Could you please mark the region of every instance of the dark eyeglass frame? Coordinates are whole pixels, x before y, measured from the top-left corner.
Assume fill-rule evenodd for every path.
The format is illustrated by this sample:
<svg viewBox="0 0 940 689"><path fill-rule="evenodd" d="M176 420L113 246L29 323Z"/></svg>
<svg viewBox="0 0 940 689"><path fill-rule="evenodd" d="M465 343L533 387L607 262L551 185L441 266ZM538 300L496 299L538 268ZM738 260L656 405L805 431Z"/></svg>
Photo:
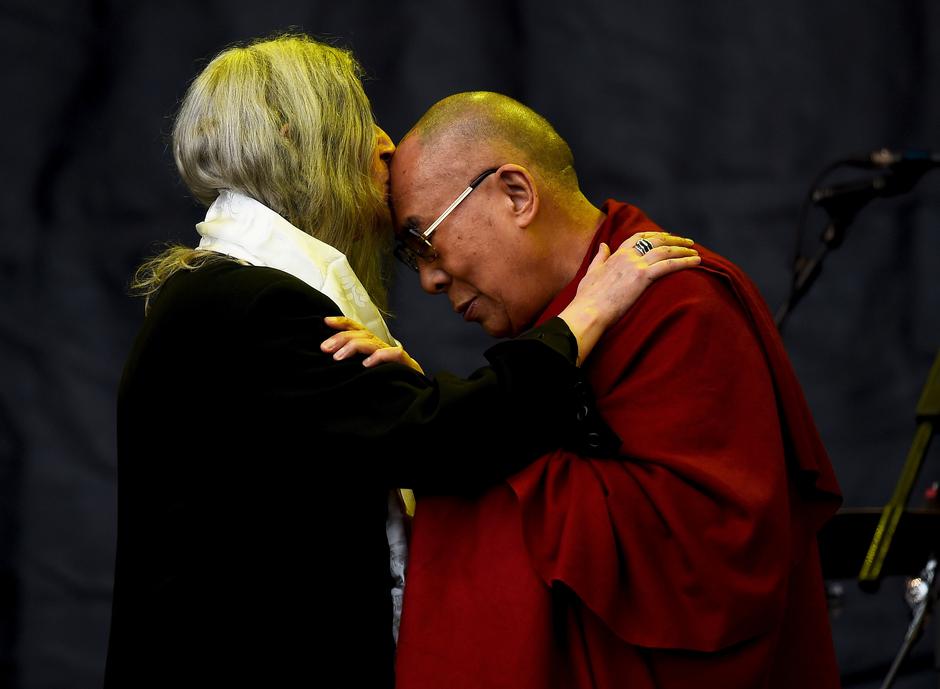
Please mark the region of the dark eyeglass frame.
<svg viewBox="0 0 940 689"><path fill-rule="evenodd" d="M470 194L477 187L490 175L497 172L499 168L491 168L478 175L426 230L422 231L414 227L405 228L397 239L394 251L395 257L416 272L418 272L418 260L431 261L438 259L438 254L430 242L430 237L438 227Z"/></svg>

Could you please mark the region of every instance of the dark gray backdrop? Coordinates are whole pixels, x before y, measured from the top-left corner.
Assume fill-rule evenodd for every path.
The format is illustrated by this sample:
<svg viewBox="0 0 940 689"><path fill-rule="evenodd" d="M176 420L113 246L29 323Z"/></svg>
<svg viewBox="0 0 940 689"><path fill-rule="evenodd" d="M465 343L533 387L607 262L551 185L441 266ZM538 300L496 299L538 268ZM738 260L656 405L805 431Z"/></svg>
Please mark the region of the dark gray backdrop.
<svg viewBox="0 0 940 689"><path fill-rule="evenodd" d="M940 149L940 47L933 35L940 27L940 5L934 0L765 0L758 2L475 1L429 2L140 2L3 0L0 10L2 74L0 305L0 686L83 689L99 686L107 639L115 532L114 394L125 354L142 317L142 305L124 295L130 273L156 240L196 241L192 226L202 215L176 179L165 141L176 102L204 61L228 43L295 27L354 49L370 75L366 85L380 123L396 138L435 100L457 90L488 89L509 93L546 115L571 144L586 194L598 203L611 195L637 204L666 228L692 236L738 262L752 275L773 307L783 299L793 230L800 202L814 173L832 158L885 146ZM788 328L786 340L851 505L878 504L887 498L911 438L913 406L940 339L940 173L933 173L912 194L867 209ZM895 579L876 596L864 596L848 583L845 611L833 624L846 686L876 686L907 622ZM427 298L403 272L394 293L395 332L427 369L467 372L479 364L487 339L458 321L444 300ZM918 651L900 687L931 686L929 642ZM180 371L180 392L197 381L198 352L193 353L193 372ZM925 470L925 480L939 475L935 460Z"/></svg>

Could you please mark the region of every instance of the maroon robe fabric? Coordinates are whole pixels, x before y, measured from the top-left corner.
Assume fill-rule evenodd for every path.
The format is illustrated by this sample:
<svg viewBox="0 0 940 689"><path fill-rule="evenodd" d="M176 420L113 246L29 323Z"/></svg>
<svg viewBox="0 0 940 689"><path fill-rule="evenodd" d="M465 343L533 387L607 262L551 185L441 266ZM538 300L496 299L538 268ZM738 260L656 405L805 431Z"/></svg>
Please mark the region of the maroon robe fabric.
<svg viewBox="0 0 940 689"><path fill-rule="evenodd" d="M622 440L619 459L591 459L560 450L544 456L510 480L473 499L438 497L420 499L414 523L397 665L399 689L462 688L630 687L636 689L686 687L837 687L839 683L814 534L840 503L838 484L769 313L753 283L729 261L699 246L703 259L701 266L657 280L599 344L586 363L600 412ZM596 234L579 273L548 307L541 320L555 316L569 303L600 241L614 248L637 232L659 230L636 208L609 200L604 208L608 217Z"/></svg>

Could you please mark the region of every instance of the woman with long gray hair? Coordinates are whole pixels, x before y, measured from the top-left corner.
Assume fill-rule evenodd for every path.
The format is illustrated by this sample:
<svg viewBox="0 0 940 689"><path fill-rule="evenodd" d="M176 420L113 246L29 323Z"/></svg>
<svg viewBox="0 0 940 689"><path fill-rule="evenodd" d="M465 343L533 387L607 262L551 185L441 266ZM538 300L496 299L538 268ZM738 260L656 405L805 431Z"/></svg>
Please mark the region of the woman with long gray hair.
<svg viewBox="0 0 940 689"><path fill-rule="evenodd" d="M556 320L486 352L491 365L462 380L444 373L429 380L393 339L383 319L386 302L383 274L392 235L388 205L388 161L395 147L374 120L352 55L298 34L227 49L212 60L190 85L174 124L173 151L181 177L196 199L208 207L197 248L175 246L140 267L133 288L146 298L146 317L123 371L118 404L118 546L106 687L315 686L390 687L405 554L399 485L431 492L470 491L509 475L546 450L604 435L597 415L575 413L590 403L578 369L605 327L618 319L652 279L696 262L686 240L664 235L648 237L653 244L677 246L679 259L640 258L633 250L599 255L570 307ZM367 327L381 340L353 337L340 349L320 345L334 333L326 319L339 328Z"/></svg>

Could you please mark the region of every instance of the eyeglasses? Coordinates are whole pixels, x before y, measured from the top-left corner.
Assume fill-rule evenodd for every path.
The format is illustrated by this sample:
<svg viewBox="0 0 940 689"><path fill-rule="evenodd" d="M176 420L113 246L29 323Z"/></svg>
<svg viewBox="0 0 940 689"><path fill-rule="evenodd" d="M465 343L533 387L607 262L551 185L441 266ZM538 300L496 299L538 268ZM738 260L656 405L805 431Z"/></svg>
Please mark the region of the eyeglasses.
<svg viewBox="0 0 940 689"><path fill-rule="evenodd" d="M422 231L415 227L405 228L397 240L394 252L395 256L414 271L418 272L418 260L432 261L438 258L438 253L433 247L430 241L431 236L443 220L447 218L466 197L490 175L496 172L499 168L492 168L485 171L473 180L463 191L426 230Z"/></svg>

